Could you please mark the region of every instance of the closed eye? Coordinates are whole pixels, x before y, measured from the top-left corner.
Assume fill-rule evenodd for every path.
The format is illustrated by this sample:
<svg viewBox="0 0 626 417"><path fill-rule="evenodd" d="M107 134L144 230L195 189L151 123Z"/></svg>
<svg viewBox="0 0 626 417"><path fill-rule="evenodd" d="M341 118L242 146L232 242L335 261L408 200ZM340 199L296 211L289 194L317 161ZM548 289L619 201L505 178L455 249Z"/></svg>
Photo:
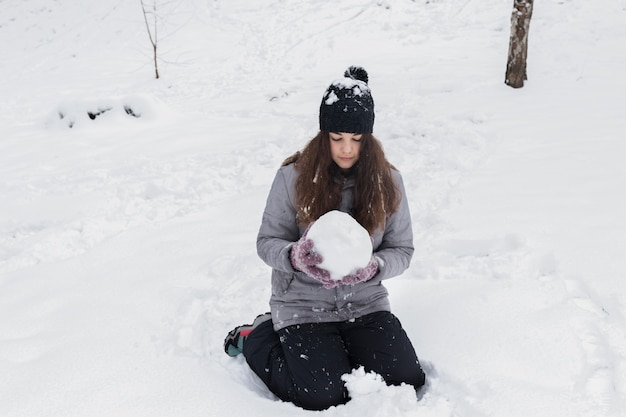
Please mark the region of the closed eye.
<svg viewBox="0 0 626 417"><path fill-rule="evenodd" d="M362 140L362 135L361 134L352 136L348 139L347 134L346 136L342 135L336 135L330 134L330 139L336 142L338 142L344 139L345 138L352 141L359 142Z"/></svg>

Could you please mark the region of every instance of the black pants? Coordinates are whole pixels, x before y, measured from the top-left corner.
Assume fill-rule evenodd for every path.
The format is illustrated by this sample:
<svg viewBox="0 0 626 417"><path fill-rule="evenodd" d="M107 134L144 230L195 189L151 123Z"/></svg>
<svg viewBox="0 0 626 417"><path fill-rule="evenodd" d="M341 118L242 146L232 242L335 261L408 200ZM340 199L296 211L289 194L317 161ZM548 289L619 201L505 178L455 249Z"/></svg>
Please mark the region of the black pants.
<svg viewBox="0 0 626 417"><path fill-rule="evenodd" d="M347 402L349 397L341 376L360 366L364 366L365 370L379 373L388 384L397 385L404 383L411 384L417 389L425 383L425 376L411 343L397 318L389 312L376 312L349 322L303 324L290 326L275 332L270 321L263 323L248 336L244 345L243 353L250 367L277 397L306 409L319 410Z"/></svg>

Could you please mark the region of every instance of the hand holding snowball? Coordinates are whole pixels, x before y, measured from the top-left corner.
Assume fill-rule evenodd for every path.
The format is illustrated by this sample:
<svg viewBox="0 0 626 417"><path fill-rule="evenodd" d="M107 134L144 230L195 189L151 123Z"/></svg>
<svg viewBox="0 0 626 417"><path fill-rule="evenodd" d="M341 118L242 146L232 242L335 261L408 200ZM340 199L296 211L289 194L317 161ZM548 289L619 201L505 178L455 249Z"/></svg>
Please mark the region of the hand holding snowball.
<svg viewBox="0 0 626 417"><path fill-rule="evenodd" d="M323 283L325 287L333 282L328 271L317 266L323 262L323 259L321 255L313 250L314 246L313 240L307 238L308 232L313 224L313 222L305 231L300 239L292 246L290 254L290 260L294 269L304 272L309 276Z"/></svg>

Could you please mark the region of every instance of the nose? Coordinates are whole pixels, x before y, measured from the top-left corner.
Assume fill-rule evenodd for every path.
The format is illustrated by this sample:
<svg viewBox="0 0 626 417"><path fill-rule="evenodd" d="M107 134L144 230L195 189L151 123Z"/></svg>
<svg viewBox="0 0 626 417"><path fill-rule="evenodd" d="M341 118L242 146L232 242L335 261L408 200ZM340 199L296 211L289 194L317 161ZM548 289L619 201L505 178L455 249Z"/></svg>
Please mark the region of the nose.
<svg viewBox="0 0 626 417"><path fill-rule="evenodd" d="M343 140L342 142L342 146L341 150L343 154L349 155L350 154L352 150L352 146L353 146L350 140Z"/></svg>

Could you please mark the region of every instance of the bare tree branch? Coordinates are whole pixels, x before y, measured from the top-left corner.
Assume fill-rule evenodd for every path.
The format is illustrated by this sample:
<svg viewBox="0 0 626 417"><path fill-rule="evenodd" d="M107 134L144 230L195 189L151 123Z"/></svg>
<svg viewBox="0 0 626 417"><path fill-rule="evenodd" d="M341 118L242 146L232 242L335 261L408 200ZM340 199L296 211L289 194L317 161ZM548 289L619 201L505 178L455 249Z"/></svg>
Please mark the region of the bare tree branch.
<svg viewBox="0 0 626 417"><path fill-rule="evenodd" d="M157 56L157 44L158 46L157 30L158 24L157 26L156 1L154 1L152 6L153 10L152 12L147 11L143 0L140 0L141 4L147 31L148 33L149 39L153 48L153 58L154 62L155 74L156 79L159 79L158 65ZM147 15L151 13L154 18L153 28L154 26L154 37L152 31L149 24Z"/></svg>

